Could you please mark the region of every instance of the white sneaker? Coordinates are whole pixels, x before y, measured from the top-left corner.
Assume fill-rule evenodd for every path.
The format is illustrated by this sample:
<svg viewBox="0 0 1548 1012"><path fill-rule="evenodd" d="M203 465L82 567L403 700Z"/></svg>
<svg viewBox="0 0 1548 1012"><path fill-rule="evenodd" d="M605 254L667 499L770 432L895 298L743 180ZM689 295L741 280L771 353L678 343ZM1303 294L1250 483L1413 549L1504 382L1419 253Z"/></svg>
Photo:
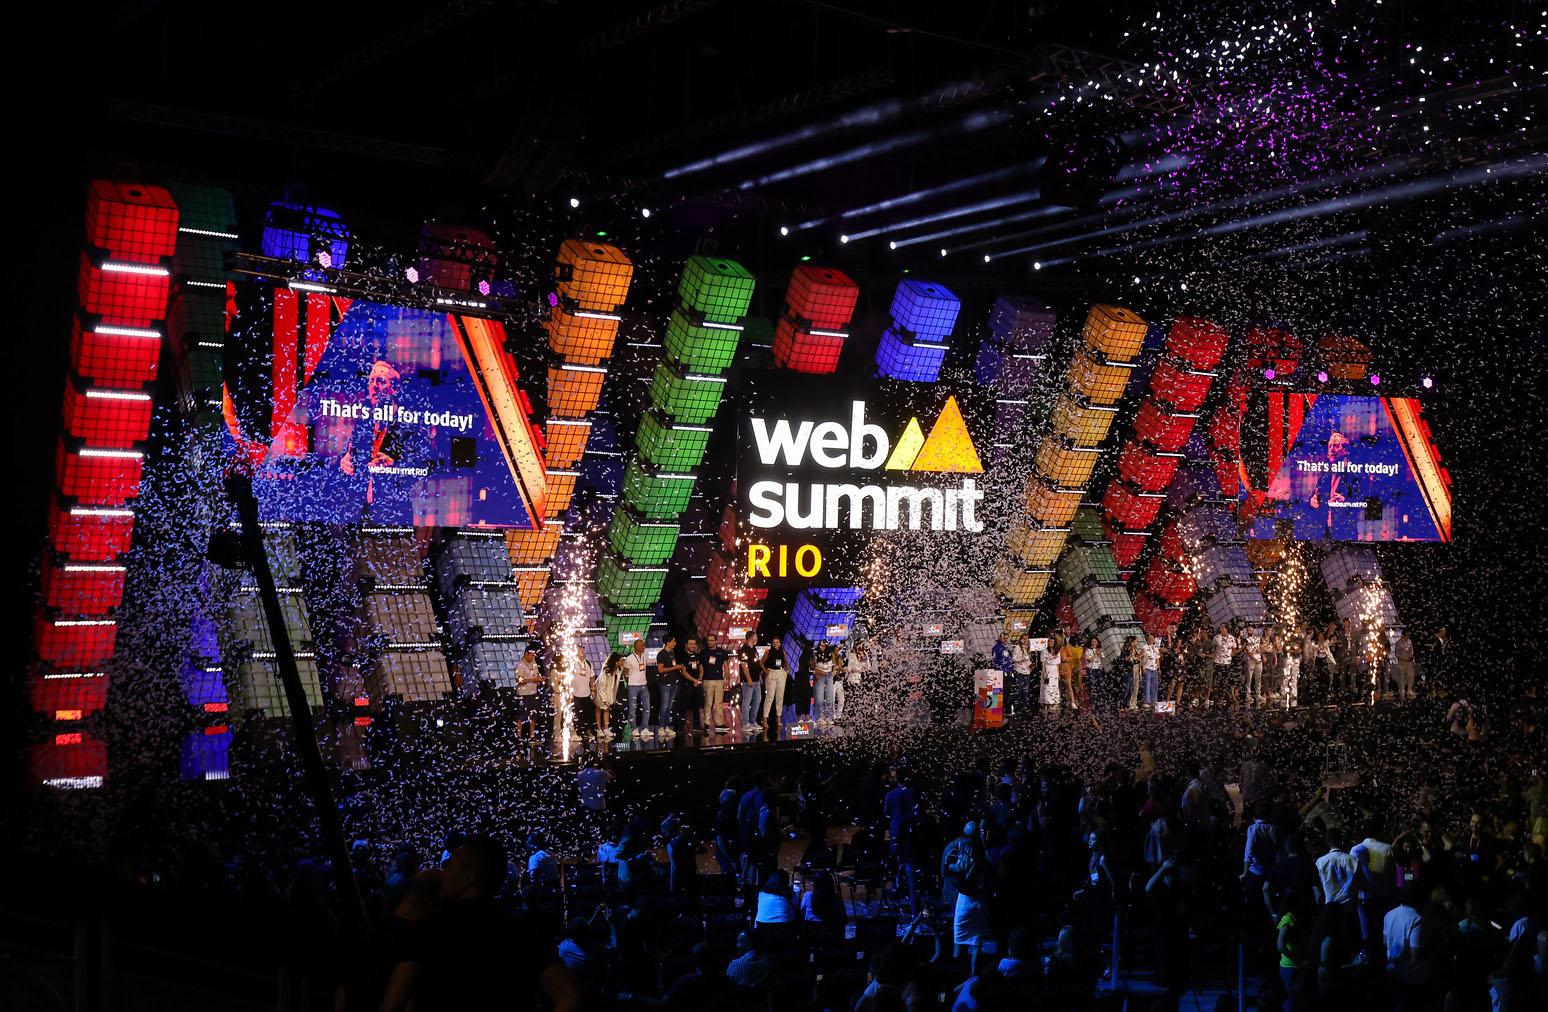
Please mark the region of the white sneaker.
<svg viewBox="0 0 1548 1012"><path fill-rule="evenodd" d="M638 736L643 737L654 737L654 733L651 728L645 727L647 728L641 728L637 733Z"/></svg>

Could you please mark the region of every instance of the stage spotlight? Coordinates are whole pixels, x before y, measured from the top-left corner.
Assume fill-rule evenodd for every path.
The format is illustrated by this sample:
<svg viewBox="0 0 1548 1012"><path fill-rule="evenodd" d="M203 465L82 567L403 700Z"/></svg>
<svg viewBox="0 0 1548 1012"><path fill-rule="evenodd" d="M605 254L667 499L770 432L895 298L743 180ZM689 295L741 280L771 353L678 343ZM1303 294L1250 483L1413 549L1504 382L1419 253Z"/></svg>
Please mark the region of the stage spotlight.
<svg viewBox="0 0 1548 1012"><path fill-rule="evenodd" d="M782 225L779 230L781 236L788 236L790 231L789 227Z"/></svg>
<svg viewBox="0 0 1548 1012"><path fill-rule="evenodd" d="M575 197L571 197L569 200L569 204L572 209L578 208L580 205L579 199Z"/></svg>
<svg viewBox="0 0 1548 1012"><path fill-rule="evenodd" d="M1432 377L1427 375L1422 378L1421 383L1424 389L1429 389L1433 388L1434 382Z"/></svg>
<svg viewBox="0 0 1548 1012"><path fill-rule="evenodd" d="M318 252L317 259L320 266L327 268L332 267L332 258L331 253L327 250L322 250Z"/></svg>
<svg viewBox="0 0 1548 1012"><path fill-rule="evenodd" d="M419 274L417 267L411 266L405 269L405 273L406 279L411 283L417 283L419 279Z"/></svg>
<svg viewBox="0 0 1548 1012"><path fill-rule="evenodd" d="M991 261L991 257L988 253L983 256L983 260L986 264Z"/></svg>
<svg viewBox="0 0 1548 1012"><path fill-rule="evenodd" d="M1187 291L1187 284L1183 281L1180 285L1180 289L1183 291Z"/></svg>
<svg viewBox="0 0 1548 1012"><path fill-rule="evenodd" d="M1319 371L1317 375L1317 379L1319 383L1327 383L1329 378L1327 371Z"/></svg>
<svg viewBox="0 0 1548 1012"><path fill-rule="evenodd" d="M889 241L888 246L890 250L897 250L897 245L896 241Z"/></svg>
<svg viewBox="0 0 1548 1012"><path fill-rule="evenodd" d="M850 240L849 235L845 234L840 236L840 242L843 244L847 244Z"/></svg>
<svg viewBox="0 0 1548 1012"><path fill-rule="evenodd" d="M1370 378L1370 381L1373 386L1379 386L1381 380L1379 374L1375 374L1373 373Z"/></svg>
<svg viewBox="0 0 1548 1012"><path fill-rule="evenodd" d="M1033 269L1039 271L1041 270L1043 266L1041 262L1035 261L1033 265Z"/></svg>
<svg viewBox="0 0 1548 1012"><path fill-rule="evenodd" d="M1276 371L1272 368L1266 368L1264 371L1264 378L1267 380L1273 380L1276 376Z"/></svg>
<svg viewBox="0 0 1548 1012"><path fill-rule="evenodd" d="M490 282L487 280L480 280L478 284L478 290L481 295L486 296L490 295L491 289Z"/></svg>
<svg viewBox="0 0 1548 1012"><path fill-rule="evenodd" d="M946 248L941 248L939 252L940 252L940 256L945 257L948 252Z"/></svg>
<svg viewBox="0 0 1548 1012"><path fill-rule="evenodd" d="M651 212L649 208L642 208L641 213L642 217L647 218L651 217Z"/></svg>
<svg viewBox="0 0 1548 1012"><path fill-rule="evenodd" d="M810 255L804 255L799 258L803 262L808 262L812 259Z"/></svg>

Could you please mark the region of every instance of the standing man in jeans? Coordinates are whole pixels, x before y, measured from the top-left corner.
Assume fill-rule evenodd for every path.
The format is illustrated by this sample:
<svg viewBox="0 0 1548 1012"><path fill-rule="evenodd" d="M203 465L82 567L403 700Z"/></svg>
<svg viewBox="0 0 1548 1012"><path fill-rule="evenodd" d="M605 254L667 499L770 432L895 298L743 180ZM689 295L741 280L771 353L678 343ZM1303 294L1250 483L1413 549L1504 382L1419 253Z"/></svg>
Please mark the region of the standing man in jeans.
<svg viewBox="0 0 1548 1012"><path fill-rule="evenodd" d="M1242 642L1243 652L1245 656L1245 680L1244 705L1248 708L1254 708L1263 704L1264 698L1262 679L1263 668L1262 637L1259 628L1250 626L1246 629Z"/></svg>
<svg viewBox="0 0 1548 1012"><path fill-rule="evenodd" d="M740 705L741 722L744 733L762 729L759 719L764 696L762 663L756 647L757 630L749 630L745 635L743 644L736 650L740 662L742 683Z"/></svg>
<svg viewBox="0 0 1548 1012"><path fill-rule="evenodd" d="M1212 667L1205 687L1204 704L1206 708L1210 705L1212 690L1217 681L1229 685L1230 668L1237 648L1236 638L1232 635L1227 625L1221 624L1213 641L1213 654Z"/></svg>
<svg viewBox="0 0 1548 1012"><path fill-rule="evenodd" d="M677 660L675 652L676 637L669 634L664 638L663 647L656 656L659 702L657 721L658 737L675 737L673 714L674 700L684 676L684 666Z"/></svg>
<svg viewBox="0 0 1548 1012"><path fill-rule="evenodd" d="M516 705L515 710L517 734L520 739L523 726L527 732L526 737L535 741L537 725L536 719L540 708L539 689L544 680L541 670L538 665L536 651L529 645L524 651L522 659L518 664L515 672L516 688Z"/></svg>
<svg viewBox="0 0 1548 1012"><path fill-rule="evenodd" d="M1144 704L1153 709L1157 701L1158 688L1162 651L1162 642L1160 636L1148 635L1141 650L1141 658L1143 697Z"/></svg>
<svg viewBox="0 0 1548 1012"><path fill-rule="evenodd" d="M724 732L730 729L724 725L723 718L725 663L728 655L726 651L718 646L714 633L707 633L705 637L706 648L702 655L704 700L704 720L706 729Z"/></svg>
<svg viewBox="0 0 1548 1012"><path fill-rule="evenodd" d="M626 718L636 735L650 735L650 700L645 657L645 646L643 637L634 641L632 650L620 661L620 672L624 677L627 695Z"/></svg>

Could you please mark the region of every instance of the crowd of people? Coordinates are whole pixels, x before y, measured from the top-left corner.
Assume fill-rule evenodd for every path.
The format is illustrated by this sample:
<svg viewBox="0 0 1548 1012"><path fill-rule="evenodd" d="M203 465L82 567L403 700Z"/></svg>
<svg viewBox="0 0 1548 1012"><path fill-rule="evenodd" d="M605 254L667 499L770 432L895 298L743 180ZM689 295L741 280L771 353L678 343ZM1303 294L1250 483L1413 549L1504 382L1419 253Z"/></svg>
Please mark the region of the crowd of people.
<svg viewBox="0 0 1548 1012"><path fill-rule="evenodd" d="M760 772L726 781L708 823L695 829L687 812L671 807L660 821L633 805L602 816L600 846L559 859L544 832L533 833L513 858L486 836L448 842L439 869L409 857L387 883L398 912L348 961L343 1008L467 1008L497 996L513 1008L545 1000L554 1008L812 1008L825 1010L1086 1008L1107 992L1124 992L1154 1008L1175 1008L1191 993L1229 994L1243 984L1259 1009L1548 1010L1548 792L1541 769L1511 771L1511 759L1480 743L1443 735L1431 774L1487 757L1496 790L1460 771L1454 793L1428 775L1411 791L1391 789L1379 768L1362 788L1320 771L1327 785L1309 790L1303 771L1268 761L1296 732L1247 738L1240 762L1220 775L1208 764L1162 771L1149 748L1089 779L1045 749L960 764L898 752L844 784L838 770L810 762L785 783ZM1182 718L1208 728L1222 717ZM1440 708L1426 704L1422 719L1435 722Z"/></svg>

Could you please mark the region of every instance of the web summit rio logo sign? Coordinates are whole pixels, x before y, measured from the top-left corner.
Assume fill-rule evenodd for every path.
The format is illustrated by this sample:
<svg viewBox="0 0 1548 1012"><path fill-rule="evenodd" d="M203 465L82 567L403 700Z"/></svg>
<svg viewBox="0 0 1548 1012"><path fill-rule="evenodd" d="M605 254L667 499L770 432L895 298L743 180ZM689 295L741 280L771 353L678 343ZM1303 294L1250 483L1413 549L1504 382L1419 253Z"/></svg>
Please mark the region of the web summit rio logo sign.
<svg viewBox="0 0 1548 1012"><path fill-rule="evenodd" d="M751 578L814 577L823 570L824 553L854 546L869 531L980 533L985 527L978 510L984 496L976 478L985 471L955 395L947 398L927 431L916 414L902 424L882 425L868 416L875 404L850 398L843 411L815 417L773 417L773 411L753 409L745 419L739 487L745 523L759 535L747 545L745 574ZM781 542L776 535L799 532L800 543Z"/></svg>

